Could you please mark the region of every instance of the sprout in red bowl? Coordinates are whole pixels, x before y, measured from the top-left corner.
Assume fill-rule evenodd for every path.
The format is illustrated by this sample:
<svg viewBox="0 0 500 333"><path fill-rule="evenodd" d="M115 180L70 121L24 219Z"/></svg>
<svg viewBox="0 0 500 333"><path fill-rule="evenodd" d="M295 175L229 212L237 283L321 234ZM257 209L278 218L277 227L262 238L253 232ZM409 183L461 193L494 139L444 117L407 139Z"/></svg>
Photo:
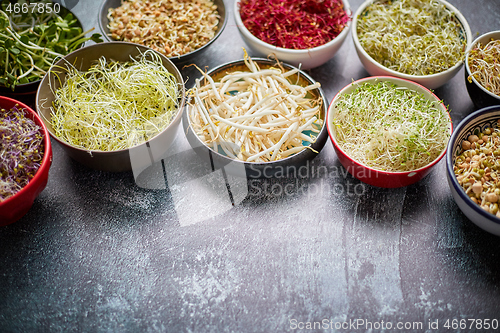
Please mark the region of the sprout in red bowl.
<svg viewBox="0 0 500 333"><path fill-rule="evenodd" d="M446 107L430 90L414 82L399 78L378 76L366 78L353 82L341 90L332 101L328 110L327 125L329 134L340 162L354 177L368 184L380 187L391 188L406 186L415 183L429 173L432 167L444 156L449 138L452 132L452 122Z"/></svg>
<svg viewBox="0 0 500 333"><path fill-rule="evenodd" d="M35 111L24 104L11 98L0 96L0 221L1 226L10 224L18 220L28 212L37 196L46 186L48 179L48 175L52 160L52 152L49 134L44 124Z"/></svg>

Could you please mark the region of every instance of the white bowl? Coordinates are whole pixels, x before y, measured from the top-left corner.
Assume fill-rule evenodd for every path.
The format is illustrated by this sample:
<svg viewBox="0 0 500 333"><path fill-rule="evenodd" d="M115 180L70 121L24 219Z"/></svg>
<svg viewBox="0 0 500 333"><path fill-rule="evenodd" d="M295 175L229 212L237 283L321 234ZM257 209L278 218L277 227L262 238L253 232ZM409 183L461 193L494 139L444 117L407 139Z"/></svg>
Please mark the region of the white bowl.
<svg viewBox="0 0 500 333"><path fill-rule="evenodd" d="M279 61L285 62L302 69L308 69L317 67L325 63L333 57L340 48L348 34L351 22L349 20L346 26L340 34L328 43L314 48L297 50L298 49L288 49L275 46L267 43L254 36L243 24L239 11L239 4L240 0L236 0L234 6L235 22L242 37L251 50L260 56L267 57L273 53ZM342 0L345 10L350 17L352 12L347 0Z"/></svg>
<svg viewBox="0 0 500 333"><path fill-rule="evenodd" d="M500 105L496 105L478 110L470 114L459 123L451 137L448 144L446 156L447 179L453 198L462 212L475 224L484 230L496 235L500 237L500 218L484 210L477 204L473 202L465 192L458 182L453 169L456 158L462 150L461 147L462 142L470 135L475 133L476 130L482 130L488 127L493 127L500 118Z"/></svg>
<svg viewBox="0 0 500 333"><path fill-rule="evenodd" d="M382 65L376 61L365 51L360 42L357 35L357 20L367 7L378 0L367 0L360 6L353 17L352 30L352 35L355 47L360 60L369 74L373 76L381 76L388 75L402 78L416 82L430 89L438 88L454 77L463 65L464 61L463 59L448 69L439 73L428 75L411 75L398 72L390 69ZM465 18L454 6L443 0L438 0L454 13L462 27L462 30L465 35L466 43L466 49L469 48L472 38L472 34L469 26Z"/></svg>

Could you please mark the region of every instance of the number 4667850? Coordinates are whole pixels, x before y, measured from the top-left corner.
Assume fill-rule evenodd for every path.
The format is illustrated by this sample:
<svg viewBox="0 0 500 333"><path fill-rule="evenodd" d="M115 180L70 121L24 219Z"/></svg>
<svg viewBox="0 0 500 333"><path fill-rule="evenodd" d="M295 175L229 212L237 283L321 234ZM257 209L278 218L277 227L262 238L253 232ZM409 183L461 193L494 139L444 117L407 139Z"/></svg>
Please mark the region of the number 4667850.
<svg viewBox="0 0 500 333"><path fill-rule="evenodd" d="M451 319L453 320L448 319L444 324L445 328L454 330L461 329L489 330L490 329L497 330L499 326L499 323L497 319L474 319L470 318L468 319Z"/></svg>
<svg viewBox="0 0 500 333"><path fill-rule="evenodd" d="M24 4L14 3L16 4L9 3L6 9L5 8L6 12L17 14L23 13L24 14L30 13L34 14L38 13L39 14L45 14L43 13L49 14L53 12L55 13L59 13L61 8L60 4L56 3L36 3L32 4L22 3Z"/></svg>

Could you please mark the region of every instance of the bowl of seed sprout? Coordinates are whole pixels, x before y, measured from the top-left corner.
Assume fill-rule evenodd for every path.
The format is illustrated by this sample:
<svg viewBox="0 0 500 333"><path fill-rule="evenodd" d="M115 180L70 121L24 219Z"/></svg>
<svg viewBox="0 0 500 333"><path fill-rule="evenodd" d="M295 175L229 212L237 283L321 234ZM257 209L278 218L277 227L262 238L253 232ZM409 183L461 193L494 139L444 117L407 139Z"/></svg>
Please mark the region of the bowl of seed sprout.
<svg viewBox="0 0 500 333"><path fill-rule="evenodd" d="M122 42L106 42L87 46L71 53L54 64L40 84L36 97L37 110L53 139L58 142L71 158L91 168L106 171L118 172L136 170L143 163L147 165L164 153L174 139L180 123L185 100L185 91L183 79L177 67L165 56L147 47L132 43Z"/></svg>
<svg viewBox="0 0 500 333"><path fill-rule="evenodd" d="M480 36L472 42L471 46L466 55L465 66L465 82L468 93L476 108L482 108L494 105L500 105L500 31L491 31Z"/></svg>
<svg viewBox="0 0 500 333"><path fill-rule="evenodd" d="M50 136L44 123L34 110L19 101L0 95L0 219L0 226L11 224L22 218L30 209L35 199L47 185L49 173L52 161L52 151Z"/></svg>
<svg viewBox="0 0 500 333"><path fill-rule="evenodd" d="M241 36L250 49L258 56L266 57L273 56L282 61L305 70L320 66L332 59L342 46L349 33L352 14L348 0L310 0L306 1L288 0L235 0L234 5L234 16L237 28Z"/></svg>
<svg viewBox="0 0 500 333"><path fill-rule="evenodd" d="M317 156L327 140L325 120L328 103L319 83L298 68L273 60L249 57L245 51L243 59L223 64L206 72L200 69L201 76L195 80L194 86L188 91L189 101L183 117L183 123L188 141L196 152L212 164L217 169L227 166L233 166L227 171L238 176L250 178L261 178L284 177L296 175L298 168Z"/></svg>
<svg viewBox="0 0 500 333"><path fill-rule="evenodd" d="M174 0L143 1L139 0L105 0L100 8L98 20L101 30L108 41L122 41L135 43L149 47L161 53L177 64L185 63L207 50L210 45L222 34L227 22L226 8L223 0L190 0L186 1Z"/></svg>
<svg viewBox="0 0 500 333"><path fill-rule="evenodd" d="M471 113L459 123L450 139L446 156L447 179L453 198L462 212L477 226L493 234L500 236L500 105L483 108Z"/></svg>
<svg viewBox="0 0 500 333"><path fill-rule="evenodd" d="M327 128L339 161L352 176L368 184L379 187L392 188L407 186L415 183L425 177L444 156L449 138L452 132L452 123L447 108L440 99L425 87L412 81L394 77L377 76L361 79L353 82L339 91L330 104L327 119Z"/></svg>
<svg viewBox="0 0 500 333"><path fill-rule="evenodd" d="M0 5L0 63L0 93L12 97L35 94L41 80L51 66L55 59L62 57L83 46L85 42L91 40L95 42L101 42L100 34L94 34L90 36L86 35L94 29L83 31L81 22L67 9L59 4L46 0L28 3L24 1L13 2L2 1Z"/></svg>
<svg viewBox="0 0 500 333"><path fill-rule="evenodd" d="M472 40L471 30L464 16L454 6L443 0L427 0L423 1L403 0L388 1L384 0L367 0L358 9L353 17L352 34L355 47L360 60L368 73L373 76L382 75L394 76L414 81L430 89L438 88L453 78L463 65L466 51Z"/></svg>

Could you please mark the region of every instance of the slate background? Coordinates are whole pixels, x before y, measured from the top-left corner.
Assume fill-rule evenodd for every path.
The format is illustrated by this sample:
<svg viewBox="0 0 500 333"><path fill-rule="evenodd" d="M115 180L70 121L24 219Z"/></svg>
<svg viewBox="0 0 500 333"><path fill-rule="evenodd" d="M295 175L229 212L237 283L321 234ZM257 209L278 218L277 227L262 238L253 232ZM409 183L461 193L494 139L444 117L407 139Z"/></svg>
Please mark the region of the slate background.
<svg viewBox="0 0 500 333"><path fill-rule="evenodd" d="M327 320L336 323L359 319L373 322L423 322L424 329L404 330L408 332L449 332L443 325L447 319L500 319L500 239L479 229L462 214L453 200L445 178L445 161L441 161L430 175L415 185L398 189L381 189L368 186L345 174L329 141L309 166L309 177L248 182L235 178L228 179L237 204L231 205L220 173L209 174L199 170L207 167L191 152L180 130L173 157L164 159L166 180L158 164L135 179L132 173L107 173L88 169L72 161L54 141L54 157L48 185L26 216L16 223L0 229L0 332L291 332L294 323ZM338 54L326 64L309 72L322 86L329 100L350 81L367 76L348 37ZM199 66L213 67L224 62L243 58L243 44L233 20L233 2L225 0L230 20L221 37L195 61ZM500 2L496 0L450 0L467 18L474 35L500 29ZM434 92L450 106L454 125L474 110L466 90L463 69L450 82ZM84 24L84 28L97 27L97 13L101 1L81 0L73 10ZM197 74L193 68L182 69L189 88ZM365 332L361 329L295 330L313 332ZM428 329L428 323L439 320L439 330ZM351 0L353 12L361 5L361 0Z"/></svg>

